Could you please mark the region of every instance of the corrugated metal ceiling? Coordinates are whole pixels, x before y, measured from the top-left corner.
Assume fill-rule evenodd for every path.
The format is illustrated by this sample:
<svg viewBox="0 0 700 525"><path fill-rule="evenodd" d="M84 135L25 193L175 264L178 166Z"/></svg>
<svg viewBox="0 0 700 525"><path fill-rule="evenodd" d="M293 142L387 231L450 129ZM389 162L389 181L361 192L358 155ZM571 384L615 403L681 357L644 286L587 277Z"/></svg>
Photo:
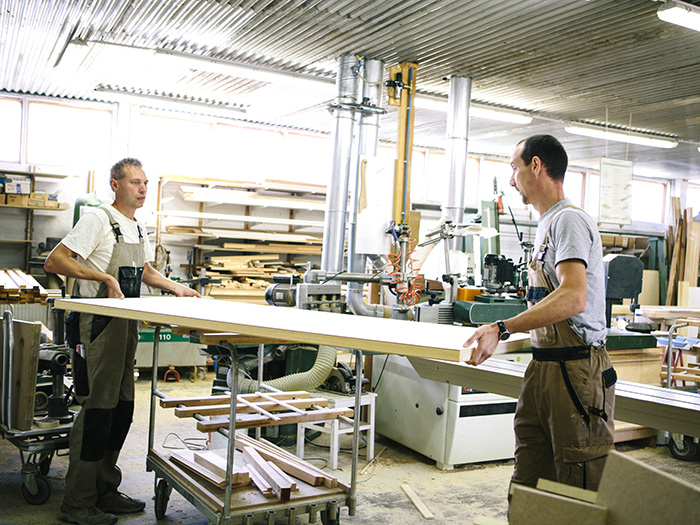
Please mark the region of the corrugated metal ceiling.
<svg viewBox="0 0 700 525"><path fill-rule="evenodd" d="M333 79L337 55L348 52L384 60L388 66L406 60L420 64L417 81L422 92L446 96L450 74L473 78L472 96L475 101L525 110L537 116L529 126L499 125L473 117L470 132L470 149L476 152L508 155L515 141L534 132L553 132L565 142L574 163L595 168L599 156L606 153L604 143L564 133L563 120L606 122L669 135L682 140L674 150L659 150L608 143L607 155L632 158L641 174L700 179L700 33L662 22L655 14L661 3L651 0L381 0L185 0L181 1L119 0L0 0L0 88L6 91L91 99L109 96L92 92L97 85L119 86L120 90L168 92L188 97L243 105L291 97L285 109L266 114L273 121L313 129L330 130L329 116L323 105L327 93L307 93L244 78L193 70L176 78L148 79L125 75L118 69L100 73L85 66L70 71L55 67L68 40L76 39L149 49L159 48ZM444 115L433 111L417 110L416 144L438 145L444 133ZM390 112L383 122L384 138L392 138L395 119Z"/></svg>

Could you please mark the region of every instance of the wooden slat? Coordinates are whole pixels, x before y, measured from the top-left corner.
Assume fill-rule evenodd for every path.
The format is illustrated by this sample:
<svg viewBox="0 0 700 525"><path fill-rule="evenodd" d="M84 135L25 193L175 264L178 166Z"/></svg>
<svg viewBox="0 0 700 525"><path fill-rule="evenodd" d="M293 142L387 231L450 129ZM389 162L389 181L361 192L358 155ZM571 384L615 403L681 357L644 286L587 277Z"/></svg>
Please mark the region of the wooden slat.
<svg viewBox="0 0 700 525"><path fill-rule="evenodd" d="M245 414L237 415L235 429L243 429L274 426L286 424L296 424L302 422L322 421L336 418L340 416L353 417L353 410L349 409L322 409L318 410L308 411L301 415L294 413L286 413L278 414L276 418L271 418L258 414ZM202 432L213 432L220 428L229 428L229 423L228 418L220 418L207 421L197 421L197 429Z"/></svg>
<svg viewBox="0 0 700 525"><path fill-rule="evenodd" d="M184 397L160 399L160 406L163 408L172 408L179 405L192 406L207 406L225 404L230 404L230 395L219 395L217 396L191 397ZM308 399L311 395L306 391L291 391L287 392L275 393L276 398L280 400L289 400L297 398ZM255 394L239 394L239 397L244 397L251 401L264 401L265 399L254 393Z"/></svg>
<svg viewBox="0 0 700 525"><path fill-rule="evenodd" d="M271 487L280 501L284 502L289 500L291 496L291 483L281 478L274 469L270 468L266 461L260 456L256 450L251 447L243 447L243 456L247 463L253 466L254 468Z"/></svg>
<svg viewBox="0 0 700 525"><path fill-rule="evenodd" d="M268 412L291 410L298 413L305 413L303 409L311 408L313 405L324 406L328 406L328 400L324 398L311 398L307 399L298 399L292 400L288 403L280 400L273 400L255 403L255 407L258 407ZM191 417L195 414L199 414L206 417L209 416L228 415L230 411L230 404L222 404L204 407L202 406L192 406L176 407L174 410L175 415L180 418ZM245 403L238 403L236 409L238 414L254 412L256 409Z"/></svg>

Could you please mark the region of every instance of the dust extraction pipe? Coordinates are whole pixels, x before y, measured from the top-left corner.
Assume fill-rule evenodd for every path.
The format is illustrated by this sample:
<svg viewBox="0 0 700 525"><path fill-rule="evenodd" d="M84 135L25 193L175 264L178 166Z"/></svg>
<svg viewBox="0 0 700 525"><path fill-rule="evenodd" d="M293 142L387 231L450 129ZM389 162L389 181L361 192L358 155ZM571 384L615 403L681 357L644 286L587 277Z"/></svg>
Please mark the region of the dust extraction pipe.
<svg viewBox="0 0 700 525"><path fill-rule="evenodd" d="M464 214L464 201L468 147L469 117L469 110L471 95L471 79L463 77L452 77L450 81L450 89L448 103L447 126L446 135L449 164L449 179L447 196L443 208L443 215L452 220L454 224L462 224ZM459 238L449 240L449 249L456 249Z"/></svg>
<svg viewBox="0 0 700 525"><path fill-rule="evenodd" d="M356 113L353 105L357 103L358 78L351 69L359 65L357 57L343 54L339 59L336 85L337 89L337 98L332 107L335 120L333 153L331 179L328 186L322 250L321 270L336 273L343 271L343 264L348 196L348 189L353 141L353 136L356 120Z"/></svg>
<svg viewBox="0 0 700 525"><path fill-rule="evenodd" d="M360 170L356 169L352 183L352 200L350 210L350 219L348 241L348 273L364 273L367 255L356 253L357 220L360 183ZM360 157L376 157L378 145L380 113L363 110L360 117L358 140ZM364 67L362 98L363 105L374 106L380 106L382 91L383 62L379 60L365 60ZM350 282L347 286L346 302L351 312L356 315L379 317L391 317L391 309L380 305L373 305L365 302L362 295L364 283Z"/></svg>

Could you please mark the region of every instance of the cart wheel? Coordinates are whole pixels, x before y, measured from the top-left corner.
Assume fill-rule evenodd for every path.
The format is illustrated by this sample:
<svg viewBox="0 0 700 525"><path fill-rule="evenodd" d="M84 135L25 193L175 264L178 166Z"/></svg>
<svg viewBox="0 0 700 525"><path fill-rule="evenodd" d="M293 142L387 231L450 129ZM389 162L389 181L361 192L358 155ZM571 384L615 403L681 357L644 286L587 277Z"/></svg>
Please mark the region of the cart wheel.
<svg viewBox="0 0 700 525"><path fill-rule="evenodd" d="M21 488L23 497L29 504L38 505L45 503L49 498L51 491L49 483L44 477L36 476L35 479L37 490L37 494L32 494L24 483Z"/></svg>
<svg viewBox="0 0 700 525"><path fill-rule="evenodd" d="M683 443L682 447L679 447L673 438L669 443L670 451L673 457L680 460L690 461L696 458L699 452L698 445L694 440L693 437L687 436L683 436Z"/></svg>
<svg viewBox="0 0 700 525"><path fill-rule="evenodd" d="M320 514L322 525L339 525L339 509L336 514L334 518L329 517L329 510L322 510Z"/></svg>
<svg viewBox="0 0 700 525"><path fill-rule="evenodd" d="M156 489L155 496L155 500L154 507L156 519L160 520L164 518L166 512L170 494L171 490L167 482L162 478L158 483Z"/></svg>
<svg viewBox="0 0 700 525"><path fill-rule="evenodd" d="M42 459L39 463L39 471L42 476L46 476L49 473L52 459L51 456L46 456L46 457Z"/></svg>

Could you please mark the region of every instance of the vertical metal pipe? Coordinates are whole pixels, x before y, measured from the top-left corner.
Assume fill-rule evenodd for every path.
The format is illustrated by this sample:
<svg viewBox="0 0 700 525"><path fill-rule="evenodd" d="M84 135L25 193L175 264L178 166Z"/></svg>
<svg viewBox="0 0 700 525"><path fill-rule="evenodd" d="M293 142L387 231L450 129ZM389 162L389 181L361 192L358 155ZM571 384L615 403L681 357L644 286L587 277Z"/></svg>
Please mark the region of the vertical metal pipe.
<svg viewBox="0 0 700 525"><path fill-rule="evenodd" d="M352 201L350 205L350 216L348 238L348 271L352 273L363 273L366 255L356 253L357 224L358 205L360 189L361 169L356 169L352 181ZM363 69L362 96L364 105L379 106L381 101L382 91L383 61L379 60L365 60ZM363 112L360 117L358 139L360 156L376 157L378 146L380 114L375 112ZM366 304L362 297L363 283L349 283L347 291L347 303L353 314L360 315L381 316L380 312Z"/></svg>
<svg viewBox="0 0 700 525"><path fill-rule="evenodd" d="M455 225L463 222L464 208L464 200L468 146L469 118L469 110L471 95L471 79L463 77L452 77L450 81L450 93L449 91L446 138L449 163L449 180L447 193L443 210L443 215L452 220ZM448 241L451 249L455 249L460 239L455 238Z"/></svg>
<svg viewBox="0 0 700 525"><path fill-rule="evenodd" d="M348 190L354 129L356 120L355 110L344 105L356 103L358 78L351 68L359 66L356 56L340 55L336 84L338 89L336 104L333 108L335 121L334 134L334 145L331 176L328 186L328 191L326 199L326 207L322 253L321 270L337 273L343 270L343 258L348 198Z"/></svg>

